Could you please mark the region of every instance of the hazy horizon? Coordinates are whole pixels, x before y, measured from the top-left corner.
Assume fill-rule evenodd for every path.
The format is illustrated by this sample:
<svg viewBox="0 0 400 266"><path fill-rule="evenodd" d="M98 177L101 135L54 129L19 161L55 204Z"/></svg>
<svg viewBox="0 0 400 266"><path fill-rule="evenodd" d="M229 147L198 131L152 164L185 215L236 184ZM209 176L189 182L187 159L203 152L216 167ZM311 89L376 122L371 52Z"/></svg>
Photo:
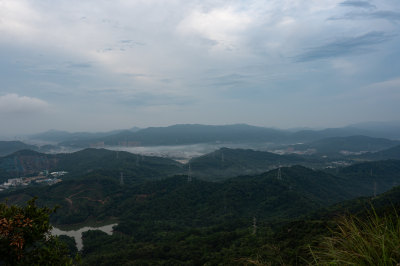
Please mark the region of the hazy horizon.
<svg viewBox="0 0 400 266"><path fill-rule="evenodd" d="M400 5L394 0L357 1L347 0L308 1L290 0L210 1L163 1L159 0L137 1L68 1L2 0L0 4L0 122L2 126L0 137L42 132L52 129L56 130L101 132L134 127L165 126L176 124L245 124L286 129L299 127L330 128L368 121L396 121L400 112Z"/></svg>
<svg viewBox="0 0 400 266"><path fill-rule="evenodd" d="M116 131L116 133L121 130L130 130L134 129L139 130L149 128L160 127L160 128L173 126L180 125L193 125L216 126L243 125L267 128L285 131L290 131L294 132L304 130L315 130L315 131L334 128L341 128L352 127L357 128L364 129L369 127L377 129L380 125L384 127L393 127L400 128L400 120L393 120L389 121L366 121L358 123L350 124L346 124L341 126L313 127L290 127L284 128L269 126L257 125L244 123L224 124L210 124L188 123L177 124L163 125L151 125L142 127L130 126L123 127L119 128L112 128L104 130L78 130L76 131L65 128L64 129L56 128L43 129L38 131L34 131L29 134L29 131L19 132L15 134L4 134L0 133L0 141L5 140L21 140L28 141L30 137L34 135L53 131L56 132L81 133L107 133L111 132ZM385 128L382 128L382 131L385 131Z"/></svg>

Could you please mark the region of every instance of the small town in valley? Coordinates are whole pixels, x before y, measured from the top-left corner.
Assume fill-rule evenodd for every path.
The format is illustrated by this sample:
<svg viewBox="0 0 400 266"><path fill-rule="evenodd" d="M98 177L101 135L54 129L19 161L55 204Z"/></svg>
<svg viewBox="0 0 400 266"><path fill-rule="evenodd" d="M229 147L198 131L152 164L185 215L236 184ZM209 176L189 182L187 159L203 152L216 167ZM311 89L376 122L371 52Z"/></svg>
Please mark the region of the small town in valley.
<svg viewBox="0 0 400 266"><path fill-rule="evenodd" d="M48 170L42 170L44 171L40 171L37 175L28 177L21 177L8 179L7 181L2 184L0 184L0 191L6 190L9 189L15 189L28 186L31 185L53 185L63 181L62 180L61 177L68 173L68 172L64 171L50 172L50 174Z"/></svg>

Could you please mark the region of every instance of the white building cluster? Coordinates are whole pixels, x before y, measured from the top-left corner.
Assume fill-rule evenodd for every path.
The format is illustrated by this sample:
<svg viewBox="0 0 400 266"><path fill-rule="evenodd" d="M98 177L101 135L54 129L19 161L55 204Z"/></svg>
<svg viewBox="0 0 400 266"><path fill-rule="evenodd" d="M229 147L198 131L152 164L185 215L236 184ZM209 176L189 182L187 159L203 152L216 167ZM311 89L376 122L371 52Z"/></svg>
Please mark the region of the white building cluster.
<svg viewBox="0 0 400 266"><path fill-rule="evenodd" d="M65 171L52 172L50 173L46 170L39 172L38 176L28 177L13 178L6 180L8 181L1 184L0 185L0 191L2 191L6 189L14 188L31 185L32 183L41 184L53 185L58 183L62 181L63 180L59 178L68 173Z"/></svg>

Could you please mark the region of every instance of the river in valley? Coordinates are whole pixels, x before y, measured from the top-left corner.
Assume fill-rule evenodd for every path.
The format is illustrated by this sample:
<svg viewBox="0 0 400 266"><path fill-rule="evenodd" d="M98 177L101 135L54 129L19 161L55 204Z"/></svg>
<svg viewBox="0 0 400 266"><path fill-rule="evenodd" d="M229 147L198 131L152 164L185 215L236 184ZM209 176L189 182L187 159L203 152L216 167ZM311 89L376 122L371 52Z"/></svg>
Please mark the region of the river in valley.
<svg viewBox="0 0 400 266"><path fill-rule="evenodd" d="M83 249L82 233L91 230L99 230L104 232L108 234L108 235L112 235L114 226L117 226L117 222L113 224L106 225L99 227L83 227L77 230L72 230L64 231L58 228L54 227L53 228L51 232L51 234L56 236L63 235L69 236L74 238L76 243L77 248L79 251Z"/></svg>

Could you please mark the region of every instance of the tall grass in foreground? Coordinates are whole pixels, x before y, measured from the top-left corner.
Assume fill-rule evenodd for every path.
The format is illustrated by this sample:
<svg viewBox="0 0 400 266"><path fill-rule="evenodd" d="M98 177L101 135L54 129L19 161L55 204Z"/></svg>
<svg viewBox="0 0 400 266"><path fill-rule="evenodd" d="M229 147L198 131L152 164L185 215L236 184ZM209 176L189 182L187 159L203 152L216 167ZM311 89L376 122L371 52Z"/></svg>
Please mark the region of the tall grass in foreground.
<svg viewBox="0 0 400 266"><path fill-rule="evenodd" d="M332 236L326 237L322 243L317 247L310 249L314 259L314 264L319 265L400 265L400 220L398 214L390 215L378 216L374 210L368 213L367 217L360 218L353 215L341 217L338 222L338 226L337 230L332 231Z"/></svg>

